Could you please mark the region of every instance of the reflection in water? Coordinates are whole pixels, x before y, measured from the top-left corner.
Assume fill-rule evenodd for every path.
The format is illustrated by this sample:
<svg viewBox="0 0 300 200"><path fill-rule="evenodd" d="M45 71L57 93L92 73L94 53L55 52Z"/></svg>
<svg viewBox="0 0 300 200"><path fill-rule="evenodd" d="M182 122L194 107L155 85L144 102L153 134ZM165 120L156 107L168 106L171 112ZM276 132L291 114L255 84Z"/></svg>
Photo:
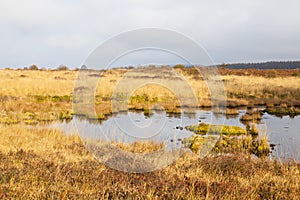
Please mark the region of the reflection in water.
<svg viewBox="0 0 300 200"><path fill-rule="evenodd" d="M294 158L298 161L300 161L300 116L297 116L291 119L288 115L281 118L267 114L264 114L264 119L263 117L262 122L267 128L268 136L271 143L276 145L272 154L276 157L282 160L285 160L290 158Z"/></svg>
<svg viewBox="0 0 300 200"><path fill-rule="evenodd" d="M183 113L183 115L175 114L166 114L165 112L159 111L159 113L155 111L151 117L145 117L143 112L123 112L116 114L114 114L105 121L93 120L88 120L83 116L74 116L74 119L68 123L64 122L57 122L52 124L51 127L62 129L66 134L71 134L79 132L86 133L80 136L83 137L128 143L151 140L151 141L164 142L168 149L177 149L183 147L182 140L192 135L192 133L184 129L185 126L202 122L212 124L222 124L239 126L245 129L245 125L240 121L240 117L246 114L247 110L239 110L237 115L233 115L229 117L224 115L214 115L211 111L203 110L199 110L194 113ZM266 135L269 139L273 156L283 160L290 158L294 158L300 162L300 115L293 118L286 116L281 118L264 113L258 126L261 136Z"/></svg>

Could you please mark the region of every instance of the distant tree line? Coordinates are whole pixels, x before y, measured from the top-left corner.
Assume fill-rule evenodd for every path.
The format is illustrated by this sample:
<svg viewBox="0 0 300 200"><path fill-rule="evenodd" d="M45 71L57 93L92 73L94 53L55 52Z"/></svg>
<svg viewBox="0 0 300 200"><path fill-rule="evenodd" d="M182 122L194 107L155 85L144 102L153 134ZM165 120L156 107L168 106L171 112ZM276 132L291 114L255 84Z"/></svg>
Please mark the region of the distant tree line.
<svg viewBox="0 0 300 200"><path fill-rule="evenodd" d="M24 67L24 70L48 70L45 68L39 68L37 65L33 64L33 65L28 66L30 67ZM64 65L60 65L55 69L53 70L65 71L70 69L66 66Z"/></svg>
<svg viewBox="0 0 300 200"><path fill-rule="evenodd" d="M213 65L221 68L236 69L300 69L300 61L271 61L269 62L250 63L232 63L230 64L224 63L217 65ZM179 64L172 66L175 68L189 68L194 66L192 65L188 65Z"/></svg>
<svg viewBox="0 0 300 200"><path fill-rule="evenodd" d="M213 65L221 68L236 69L300 69L300 61L269 61L271 62L250 63L232 63L230 64L224 63L217 65ZM33 64L28 67L25 67L22 69L27 70L47 70L45 67L40 68L36 65ZM65 65L61 64L63 65L59 65L56 69L51 69L49 68L48 70L58 70L62 71L69 70L71 69ZM169 65L151 65L151 64L147 66L138 65L137 68L149 67L153 68L158 67L162 67L171 66ZM192 65L177 64L172 66L172 67L177 68L189 68L194 66ZM116 67L118 68L131 69L135 67L133 66L127 66L123 67ZM84 65L80 68L82 69L86 69L88 68ZM74 70L79 70L79 68L75 68ZM11 69L8 67L4 69Z"/></svg>
<svg viewBox="0 0 300 200"><path fill-rule="evenodd" d="M221 65L219 66L224 67L231 69L247 69L251 68L256 69L295 69L299 68L300 70L300 61L271 61L271 62L253 63L242 63L224 64L224 63Z"/></svg>

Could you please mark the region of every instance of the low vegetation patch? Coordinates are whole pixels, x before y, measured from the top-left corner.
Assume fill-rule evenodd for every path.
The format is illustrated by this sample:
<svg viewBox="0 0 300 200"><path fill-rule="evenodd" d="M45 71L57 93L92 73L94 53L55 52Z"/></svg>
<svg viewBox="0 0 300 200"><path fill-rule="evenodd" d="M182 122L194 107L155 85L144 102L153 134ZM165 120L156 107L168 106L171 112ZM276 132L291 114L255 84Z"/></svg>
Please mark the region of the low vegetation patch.
<svg viewBox="0 0 300 200"><path fill-rule="evenodd" d="M291 107L282 106L280 107L268 107L264 110L269 114L270 114L281 117L283 116L287 116L287 115L291 117L293 117L299 115L300 115L300 110L299 108Z"/></svg>
<svg viewBox="0 0 300 200"><path fill-rule="evenodd" d="M259 110L254 110L256 111L251 110L247 110L247 112L243 115L240 117L240 121L246 125L250 123L251 122L256 123L260 123L262 118L263 112Z"/></svg>
<svg viewBox="0 0 300 200"><path fill-rule="evenodd" d="M253 154L260 157L269 155L270 151L270 146L266 137L258 138L258 131L254 123L251 128L249 124L246 129L236 126L231 126L213 125L202 123L198 125L193 125L185 127L186 129L195 133L192 137L186 138L183 142L184 146L191 149L194 153L199 153L205 144L206 145L211 141L215 140L219 136L217 143L212 147L214 153L233 153L240 152Z"/></svg>
<svg viewBox="0 0 300 200"><path fill-rule="evenodd" d="M186 126L185 129L193 132L200 135L212 134L223 135L235 136L239 135L243 135L247 134L247 131L244 129L240 127L236 126L218 125L212 125L201 122L200 124L196 125L194 125Z"/></svg>

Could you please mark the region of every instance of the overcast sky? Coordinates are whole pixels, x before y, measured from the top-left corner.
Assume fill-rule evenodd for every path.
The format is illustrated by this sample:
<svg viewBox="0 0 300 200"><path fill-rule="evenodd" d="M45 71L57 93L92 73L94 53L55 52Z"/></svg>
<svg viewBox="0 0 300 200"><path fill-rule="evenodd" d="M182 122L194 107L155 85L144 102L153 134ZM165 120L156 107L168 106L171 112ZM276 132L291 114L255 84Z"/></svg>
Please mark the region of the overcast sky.
<svg viewBox="0 0 300 200"><path fill-rule="evenodd" d="M79 67L93 50L104 41L122 32L144 27L154 27L170 29L181 33L193 39L204 47L215 63L250 62L277 60L300 60L300 0L224 0L206 0L191 0L187 1L177 0L91 0L86 1L72 0L0 0L0 67L24 67L35 63L40 67L56 67L62 64L72 67Z"/></svg>

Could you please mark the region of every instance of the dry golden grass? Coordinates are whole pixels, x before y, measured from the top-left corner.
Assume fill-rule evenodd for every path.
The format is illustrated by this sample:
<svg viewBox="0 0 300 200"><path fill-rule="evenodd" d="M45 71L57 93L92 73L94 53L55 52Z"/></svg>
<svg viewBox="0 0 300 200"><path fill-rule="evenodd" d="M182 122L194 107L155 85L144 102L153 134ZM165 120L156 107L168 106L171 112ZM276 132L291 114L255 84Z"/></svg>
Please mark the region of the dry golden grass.
<svg viewBox="0 0 300 200"><path fill-rule="evenodd" d="M75 135L69 136L64 135L58 130L35 127L28 128L23 123L50 120L64 119L71 116L74 81L78 75L78 71L42 71L20 70L0 70L0 198L15 199L126 199L300 199L300 165L293 162L280 163L266 158L255 159L248 154L235 153L226 155L210 156L199 160L196 155L186 154L171 165L165 168L151 173L137 174L119 172L108 168L99 162L86 150L79 137ZM163 107L176 110L177 102L180 98L176 93L184 94L188 87L192 87L198 99L200 106L211 106L210 96L205 82L201 76L196 76L193 70L185 69L176 69L187 81L188 85L183 87L179 79L166 73L163 78L159 76L158 71L143 71L143 74L126 74L127 70L120 69L104 72L97 87L95 100L97 113L103 115L111 113L110 101L124 74L128 76L129 83L138 85L143 79L151 80L155 79L162 85L148 84L134 89L130 96L141 104L132 105L139 106L144 109L155 103L160 103ZM285 76L277 77L283 72L277 73L270 71L272 76L264 75L256 71L234 72L222 72L222 77L228 97L228 104L232 107L260 102L272 107L276 103L286 107L299 102L300 81L299 76L293 76L293 72L284 71ZM133 145L119 144L115 145L132 152L147 152L157 150L162 145L147 143L137 143ZM161 88L166 78L172 83L173 91ZM98 79L100 74L95 72L91 79ZM13 122L20 122L16 125L2 125L5 123L9 124ZM117 98L123 98L122 93L117 93ZM236 111L227 109L231 113L236 115ZM129 88L127 84L122 87ZM116 91L126 91L122 89Z"/></svg>
<svg viewBox="0 0 300 200"><path fill-rule="evenodd" d="M50 129L38 127L27 127L23 125L0 125L0 149L1 153L16 152L21 150L33 152L39 156L41 156L50 161L54 161L58 163L65 162L76 162L87 159L93 158L85 151L80 138L76 135L68 136L63 135L61 131L54 129Z"/></svg>
<svg viewBox="0 0 300 200"><path fill-rule="evenodd" d="M300 93L300 77L281 77L271 78L252 76L225 75L223 78L225 85L226 90L228 95L236 96L240 95L244 95L245 98L249 97L256 98L266 98L264 99L276 98L276 94L279 99L283 92L290 92L289 96L285 97L288 99L293 99L296 97L299 101ZM297 90L298 94L292 93ZM273 96L270 92L274 92Z"/></svg>
<svg viewBox="0 0 300 200"><path fill-rule="evenodd" d="M267 158L255 159L249 155L243 154L235 154L216 156L210 156L200 159L196 156L191 154L186 154L166 168L152 172L139 174L121 172L110 169L95 160L85 149L77 136L67 136L56 130L36 129L28 129L18 125L1 127L0 138L0 197L6 199L84 199L207 199L300 199L300 165L293 162L281 163L269 160Z"/></svg>
<svg viewBox="0 0 300 200"><path fill-rule="evenodd" d="M73 90L74 81L78 72L72 71L42 71L20 70L0 70L0 86L1 84L0 92L0 96L7 96L24 97L32 95L49 95L51 96L56 95L60 96L67 95L71 95Z"/></svg>
<svg viewBox="0 0 300 200"><path fill-rule="evenodd" d="M159 150L165 147L163 143L158 143L150 141L145 142L139 141L131 144L127 144L119 142L115 144L112 144L118 147L123 150L130 152L137 153L145 153L154 152Z"/></svg>
<svg viewBox="0 0 300 200"><path fill-rule="evenodd" d="M94 118L104 119L113 112L129 109L149 110L153 105L160 105L160 108L164 108L167 112L176 113L180 112L179 106L188 104L192 106L196 105L200 107L210 107L212 104L206 83L201 75L195 69L176 69L176 71L165 69L157 69L141 69L132 71L124 69L118 69L101 72L94 71L88 72L82 77L84 84L92 88L96 83L95 104L96 115ZM76 71L44 71L22 70L0 70L0 82L1 86L0 91L0 123L10 124L24 122L28 124L34 124L40 121L50 121L60 119L67 119L72 117L72 101L75 85L75 81L80 72ZM262 76L257 72L246 75L236 75L231 71L222 72L223 83L217 83L221 86L223 84L227 93L227 106L231 107L246 106L250 106L256 104L272 106L285 104L289 107L297 106L300 107L300 78L297 76L292 76L285 75L281 77L276 77ZM112 99L123 99L124 103L111 106ZM80 105L76 105L78 109L74 111L84 113L85 106ZM188 100L199 100L193 103ZM290 74L287 70L284 74Z"/></svg>
<svg viewBox="0 0 300 200"><path fill-rule="evenodd" d="M2 87L0 89L0 96L7 96L24 97L32 95L45 95L55 96L72 95L74 88L74 81L77 77L79 71L42 71L20 70L0 70L0 83ZM221 75L224 82L225 89L227 93L252 95L256 97L264 97L264 90L268 89L276 91L282 89L290 90L291 89L300 89L300 77L289 76L270 78L259 76L255 76ZM147 71L139 73L130 73L124 69L115 70L104 72L100 78L100 73L94 73L99 76L93 77L100 80L97 89L96 95L103 97L112 95L118 82L122 79L122 76L128 76L128 82L134 81L137 79L141 79L145 80L152 77L153 80L158 79ZM204 99L209 97L208 90L205 81L201 80L201 76L196 76L185 73L177 69L178 73L183 76L199 98ZM147 93L151 97L169 95L169 92L153 90L153 85L149 84L149 86L144 87L142 90L143 93ZM175 87L181 89L180 93L183 93L185 88L179 85ZM157 81L163 85L167 83ZM179 80L175 79L174 78L174 83ZM167 81L173 81L171 79Z"/></svg>
<svg viewBox="0 0 300 200"><path fill-rule="evenodd" d="M180 76L186 80L188 84L187 86L192 88L194 92L200 100L204 100L210 97L206 83L202 79L201 75L192 74L177 68L177 78L172 75L164 74L164 71L156 71L142 70L134 73L124 69L117 69L112 71L107 71L102 73L96 72L91 72L87 78L100 80L95 95L102 97L111 97L116 91L116 85L121 89L116 92L121 92L122 87L119 81L128 82L124 87L132 85L137 87L135 83L151 82L155 83L146 85L142 88L135 88L146 94L150 97L158 97L160 98L172 96L176 92L184 94L187 89L186 86L182 85L184 81L180 81ZM74 88L74 81L77 77L79 71L42 71L20 70L0 70L0 83L2 87L0 89L0 96L4 96L25 97L34 95L51 96L62 96L67 95L72 96ZM292 92L300 88L300 77L288 76L270 78L252 75L250 76L226 75L222 75L222 77L227 95L231 98L238 98L239 95L244 95L245 97L262 98L268 98L266 91L288 91ZM164 91L152 89L157 82L164 87L170 85L179 84L173 87L180 91Z"/></svg>

